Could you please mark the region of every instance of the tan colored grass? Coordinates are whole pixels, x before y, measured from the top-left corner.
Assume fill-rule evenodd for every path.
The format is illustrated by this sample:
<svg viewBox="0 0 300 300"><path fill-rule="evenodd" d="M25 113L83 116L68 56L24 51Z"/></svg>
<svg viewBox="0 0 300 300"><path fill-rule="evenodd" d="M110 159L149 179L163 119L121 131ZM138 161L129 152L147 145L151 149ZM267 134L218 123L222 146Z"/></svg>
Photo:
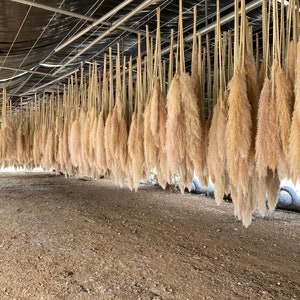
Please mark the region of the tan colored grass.
<svg viewBox="0 0 300 300"><path fill-rule="evenodd" d="M86 150L87 142L89 135L87 131L89 127L90 123L88 113L87 113L82 109L80 112L79 116L80 136L79 140L80 142L80 150L78 154L79 169L79 173L82 174L89 174L89 167Z"/></svg>
<svg viewBox="0 0 300 300"><path fill-rule="evenodd" d="M225 170L227 166L226 163L226 133L227 117L227 113L225 105L226 105L228 98L228 93L225 92L223 96L222 95L223 98L219 104L218 120L217 125L217 132L216 136L217 140L217 152L220 159L219 158L219 163L222 165L218 166L223 170Z"/></svg>
<svg viewBox="0 0 300 300"><path fill-rule="evenodd" d="M218 101L214 108L211 121L211 125L209 129L208 138L208 144L207 163L209 175L210 176L213 183L217 183L218 171L218 160L219 156L218 151L218 137L217 139L218 131L218 125L220 106Z"/></svg>
<svg viewBox="0 0 300 300"><path fill-rule="evenodd" d="M270 92L271 94L270 80L266 76L260 96L259 102L258 117L257 133L256 140L256 166L258 173L260 177L265 177L267 174L268 161L267 156L268 141L266 138L266 134L269 134L269 118L268 116L269 112Z"/></svg>
<svg viewBox="0 0 300 300"><path fill-rule="evenodd" d="M106 160L107 166L110 170L113 164L113 154L111 151L110 142L112 123L112 112L111 110L108 114L105 124L104 134L104 138L105 150Z"/></svg>
<svg viewBox="0 0 300 300"><path fill-rule="evenodd" d="M33 148L32 152L34 164L36 167L39 166L40 162L40 152L39 148L40 146L40 142L41 130L38 129L34 131L33 140Z"/></svg>
<svg viewBox="0 0 300 300"><path fill-rule="evenodd" d="M180 90L179 75L175 74L171 82L170 87L168 91L167 98L167 111L166 134L166 146L167 160L168 168L172 174L176 173L180 167L182 160L182 151L183 153L182 145L181 134L183 130L184 123L181 122L180 118L182 114L181 105L180 94Z"/></svg>
<svg viewBox="0 0 300 300"><path fill-rule="evenodd" d="M294 88L295 98L295 111L296 109L299 115L300 115L300 78L300 39L297 44L297 53L295 71L295 84Z"/></svg>
<svg viewBox="0 0 300 300"><path fill-rule="evenodd" d="M139 181L142 177L143 173L143 169L144 157L142 157L143 146L143 138L141 138L141 134L143 134L142 126L144 125L141 121L141 113L135 111L132 116L132 119L129 133L128 142L128 153L130 162L129 165L129 176L128 174L129 182L129 187L135 189L136 192L139 185Z"/></svg>
<svg viewBox="0 0 300 300"><path fill-rule="evenodd" d="M20 125L18 127L16 135L16 145L17 159L20 164L22 164L24 161L24 144L23 131L23 127L21 122Z"/></svg>
<svg viewBox="0 0 300 300"><path fill-rule="evenodd" d="M251 107L248 99L245 73L243 70L235 73L228 85L229 90L228 103L228 119L226 129L226 149L227 163L229 175L233 184L238 183L240 174L238 165L240 159L248 159L250 150L252 133L251 128L252 124L251 113Z"/></svg>
<svg viewBox="0 0 300 300"><path fill-rule="evenodd" d="M128 150L127 147L128 138L127 123L124 117L122 116L120 121L119 124L119 160L121 169L123 173L125 173L127 169Z"/></svg>
<svg viewBox="0 0 300 300"><path fill-rule="evenodd" d="M119 99L118 99L112 111L111 122L111 126L109 142L110 152L112 153L113 157L113 159L116 159L118 155L118 147L119 129L118 110L118 103L120 102Z"/></svg>
<svg viewBox="0 0 300 300"><path fill-rule="evenodd" d="M41 144L39 148L40 153L41 157L45 157L44 156L46 152L46 150L47 136L48 130L45 124L42 124L41 129Z"/></svg>
<svg viewBox="0 0 300 300"><path fill-rule="evenodd" d="M287 65L287 69L288 77L290 81L292 86L296 85L295 84L295 80L296 60L299 55L299 49L298 52L295 52L295 48L296 46L298 50L299 48L299 41L297 46L294 40L292 40L291 42L290 40L288 51L287 57L288 57ZM295 53L297 53L297 55L295 58Z"/></svg>
<svg viewBox="0 0 300 300"><path fill-rule="evenodd" d="M273 171L269 169L266 178L267 197L268 201L267 203L269 208L270 212L273 212L275 209L278 201L278 197L280 186L280 180L279 180L277 171L273 172Z"/></svg>
<svg viewBox="0 0 300 300"><path fill-rule="evenodd" d="M4 124L2 124L2 137L1 142L2 146L3 156L7 161L11 161L15 154L16 148L16 133L10 120L5 120Z"/></svg>
<svg viewBox="0 0 300 300"><path fill-rule="evenodd" d="M180 81L181 101L184 108L185 134L186 151L191 160L193 164L193 171L196 171L197 175L201 175L204 169L201 151L203 151L201 144L204 140L204 130L201 125L200 122L198 106L198 100L193 88L191 77L186 73L181 73L180 77Z"/></svg>
<svg viewBox="0 0 300 300"><path fill-rule="evenodd" d="M143 140L144 136L144 124L143 115L141 109L139 109L138 112L137 116L136 135L135 144L133 171L133 182L135 190L137 191L139 184L139 182L144 175L144 146L143 148L144 142Z"/></svg>
<svg viewBox="0 0 300 300"><path fill-rule="evenodd" d="M81 141L80 143L81 136L80 129L81 131L80 123L78 119L76 118L72 123L70 128L69 139L68 138L69 146L70 160L72 164L72 166L76 168L79 167L80 161L79 155L80 157L81 155Z"/></svg>
<svg viewBox="0 0 300 300"><path fill-rule="evenodd" d="M43 157L43 167L45 170L49 170L53 167L54 159L54 134L53 130L48 130L47 133L47 138L45 150L45 154Z"/></svg>
<svg viewBox="0 0 300 300"><path fill-rule="evenodd" d="M254 57L254 56L249 54L245 56L245 62L246 78L247 90L248 100L250 104L251 108L252 127L251 132L252 130L251 151L253 155L255 151L255 140L257 132L257 119L258 111L259 93L260 89L259 88L257 74L257 69Z"/></svg>
<svg viewBox="0 0 300 300"><path fill-rule="evenodd" d="M293 180L295 184L300 174L300 115L299 111L300 107L300 54L297 50L296 64L295 73L295 87L294 91L295 95L295 102L294 109L292 117L292 121L290 134L289 145L289 159L288 159L290 167L290 176L292 180ZM300 49L300 40L297 44L297 49Z"/></svg>
<svg viewBox="0 0 300 300"><path fill-rule="evenodd" d="M277 117L276 106L276 94L273 89L273 92L271 94L269 105L269 115L268 132L265 132L268 147L265 151L267 152L267 158L268 166L271 170L275 172L276 168L277 170L279 156L280 154L280 142L279 129ZM275 76L273 74L272 76L272 85L274 85L274 81ZM272 72L276 72L275 71L274 65L272 68ZM274 90L274 86L272 87ZM275 89L276 91L276 86Z"/></svg>
<svg viewBox="0 0 300 300"><path fill-rule="evenodd" d="M62 116L57 116L55 122L55 128L54 147L54 154L55 160L61 167L61 158L62 156L60 152L62 149L61 145L60 147L63 128L63 121L61 117Z"/></svg>
<svg viewBox="0 0 300 300"><path fill-rule="evenodd" d="M260 176L257 173L256 178L256 199L258 211L259 212L261 216L265 216L266 212L266 191L265 178Z"/></svg>
<svg viewBox="0 0 300 300"><path fill-rule="evenodd" d="M103 112L102 110L98 118L97 130L96 137L96 141L95 156L97 168L100 173L104 172L107 168L106 156L105 147L105 125L103 116Z"/></svg>
<svg viewBox="0 0 300 300"><path fill-rule="evenodd" d="M159 141L157 137L159 137L159 111L160 91L160 81L158 78L155 82L155 83L152 95L150 102L150 127L152 135L155 139L155 142L158 147L159 145Z"/></svg>
<svg viewBox="0 0 300 300"><path fill-rule="evenodd" d="M280 141L282 150L285 157L289 156L288 155L289 139L291 122L292 100L293 94L291 86L289 80L287 79L283 70L279 65L276 65L274 73L275 73L274 81L275 87L275 100L277 119L278 124Z"/></svg>
<svg viewBox="0 0 300 300"><path fill-rule="evenodd" d="M289 142L289 158L290 172L290 176L294 183L296 184L296 182L300 174L300 120L299 113L295 110L294 110L292 118L291 130Z"/></svg>
<svg viewBox="0 0 300 300"><path fill-rule="evenodd" d="M150 174L151 170L156 167L157 167L158 157L158 149L155 143L154 137L151 130L151 98L149 98L149 100L146 104L144 114L144 142L145 164L145 169L147 174Z"/></svg>

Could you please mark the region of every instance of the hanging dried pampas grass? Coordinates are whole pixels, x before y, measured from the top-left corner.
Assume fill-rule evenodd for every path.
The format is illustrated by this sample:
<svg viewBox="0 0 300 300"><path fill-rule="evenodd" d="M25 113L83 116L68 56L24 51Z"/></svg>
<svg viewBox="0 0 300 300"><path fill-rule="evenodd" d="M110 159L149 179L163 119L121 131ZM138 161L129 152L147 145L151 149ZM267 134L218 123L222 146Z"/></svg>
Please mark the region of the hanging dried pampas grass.
<svg viewBox="0 0 300 300"><path fill-rule="evenodd" d="M24 161L24 141L23 130L22 121L21 121L18 127L16 135L16 151L18 163L22 164Z"/></svg>
<svg viewBox="0 0 300 300"><path fill-rule="evenodd" d="M299 114L300 106L300 54L298 50L296 61L295 95L295 102L293 114L292 118L292 122L290 134L289 147L289 156L290 172L290 176L295 184L299 177L300 173L300 112ZM297 49L300 49L300 40L297 45Z"/></svg>
<svg viewBox="0 0 300 300"><path fill-rule="evenodd" d="M47 135L47 139L45 148L45 152L43 158L43 165L42 165L45 170L49 170L53 167L54 161L54 131L52 130L48 130Z"/></svg>
<svg viewBox="0 0 300 300"><path fill-rule="evenodd" d="M256 165L257 171L260 177L264 177L267 175L268 159L267 157L268 141L265 137L266 137L266 130L268 135L273 133L269 131L269 116L268 118L269 113L270 91L271 87L270 86L270 81L267 76L264 81L263 87L261 92L259 101L258 118L258 123L256 141Z"/></svg>
<svg viewBox="0 0 300 300"><path fill-rule="evenodd" d="M151 129L151 98L149 98L146 104L144 114L144 144L145 160L145 164L146 174L150 174L151 170L157 166L158 156L158 149L155 143L155 142Z"/></svg>
<svg viewBox="0 0 300 300"><path fill-rule="evenodd" d="M292 102L293 94L291 86L289 81L286 77L284 72L280 66L277 64L273 67L275 68L274 73L275 97L276 105L277 123L278 121L279 134L281 145L282 150L284 157L288 157L289 138L290 132L291 120Z"/></svg>
<svg viewBox="0 0 300 300"><path fill-rule="evenodd" d="M72 164L75 168L79 167L80 163L81 147L81 140L80 142L81 136L81 130L80 123L78 118L76 118L72 123L71 125L68 142L69 142L69 146L70 158Z"/></svg>
<svg viewBox="0 0 300 300"><path fill-rule="evenodd" d="M204 167L202 164L203 162L200 158L199 152L201 151L201 144L204 135L200 123L198 107L198 100L195 94L192 83L191 78L187 73L182 73L180 76L180 81L181 101L184 108L185 134L186 151L193 165L190 174L196 169L197 174L202 174Z"/></svg>
<svg viewBox="0 0 300 300"><path fill-rule="evenodd" d="M111 110L108 114L105 124L104 137L105 143L105 151L107 166L110 170L112 168L113 162L113 154L111 151L111 143L110 138L111 138L112 120L112 112Z"/></svg>
<svg viewBox="0 0 300 300"><path fill-rule="evenodd" d="M172 174L176 173L180 167L180 165L185 155L183 155L185 146L182 140L182 136L184 123L182 119L182 115L180 94L180 90L179 75L175 74L171 82L170 87L168 91L167 98L167 112L168 110L166 125L166 148L168 168Z"/></svg>
<svg viewBox="0 0 300 300"><path fill-rule="evenodd" d="M292 86L296 85L295 84L295 76L296 64L295 53L298 53L295 49L297 45L295 45L295 41L293 39L289 44L288 48L287 59L287 69L288 77ZM299 48L299 41L298 43L298 50Z"/></svg>
<svg viewBox="0 0 300 300"><path fill-rule="evenodd" d="M277 202L278 202L278 197L280 186L280 182L277 171L273 172L273 171L269 169L266 178L266 187L267 191L268 207L271 213L272 212L275 210Z"/></svg>
<svg viewBox="0 0 300 300"><path fill-rule="evenodd" d="M105 125L103 116L103 112L102 110L98 118L97 130L96 137L96 141L95 156L97 168L99 173L104 173L107 168L106 158L105 145Z"/></svg>
<svg viewBox="0 0 300 300"><path fill-rule="evenodd" d="M244 70L239 71L237 70L228 85L229 92L228 101L228 120L226 128L226 134L227 164L229 173L232 183L238 184L240 175L238 167L240 159L248 159L252 135L251 128L252 124L251 113L251 107L248 100L247 91L245 72Z"/></svg>

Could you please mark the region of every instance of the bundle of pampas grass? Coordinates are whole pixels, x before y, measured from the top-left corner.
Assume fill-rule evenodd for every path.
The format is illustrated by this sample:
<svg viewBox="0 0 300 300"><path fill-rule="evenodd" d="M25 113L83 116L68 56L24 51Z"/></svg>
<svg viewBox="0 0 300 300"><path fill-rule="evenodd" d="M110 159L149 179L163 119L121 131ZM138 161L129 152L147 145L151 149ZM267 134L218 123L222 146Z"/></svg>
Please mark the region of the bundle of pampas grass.
<svg viewBox="0 0 300 300"><path fill-rule="evenodd" d="M68 140L69 146L70 160L72 164L73 167L78 168L80 164L81 148L81 129L79 119L78 117L75 117L71 124L70 123L69 136ZM71 113L71 121L73 118L72 114L73 115L75 114L74 109Z"/></svg>
<svg viewBox="0 0 300 300"><path fill-rule="evenodd" d="M267 174L268 163L267 154L267 150L269 146L267 143L269 140L265 138L267 134L268 135L274 134L269 130L269 106L271 89L270 85L271 85L269 78L265 76L265 78L259 101L258 117L258 121L256 141L256 165L257 171L260 177L265 177Z"/></svg>
<svg viewBox="0 0 300 300"><path fill-rule="evenodd" d="M239 180L239 161L242 159L248 159L251 144L252 130L251 106L248 100L245 70L241 70L237 70L228 84L229 93L228 100L228 120L226 128L226 150L228 171L232 183L238 185L240 184Z"/></svg>
<svg viewBox="0 0 300 300"><path fill-rule="evenodd" d="M102 175L106 171L107 167L106 159L105 144L105 123L103 113L104 115L103 111L101 111L99 116L98 117L97 131L96 136L95 155L95 159L98 172Z"/></svg>
<svg viewBox="0 0 300 300"><path fill-rule="evenodd" d="M279 132L279 136L280 148L279 158L278 171L280 178L287 178L289 174L287 161L288 159L288 154L290 131L291 123L292 105L293 91L290 82L287 78L281 66L277 64L275 67L274 74L275 96L276 111L277 119L277 124Z"/></svg>
<svg viewBox="0 0 300 300"><path fill-rule="evenodd" d="M170 173L175 174L179 169L183 159L184 155L184 150L185 146L182 140L182 134L184 130L183 128L184 124L182 119L182 115L180 93L180 89L179 76L177 72L173 78L170 85L167 96L167 109L166 134L166 144L167 162Z"/></svg>
<svg viewBox="0 0 300 300"><path fill-rule="evenodd" d="M290 176L295 184L300 174L300 115L299 111L300 107L300 54L298 50L296 60L295 84L295 101L291 127L289 145L289 154ZM300 49L300 40L297 44L297 49Z"/></svg>

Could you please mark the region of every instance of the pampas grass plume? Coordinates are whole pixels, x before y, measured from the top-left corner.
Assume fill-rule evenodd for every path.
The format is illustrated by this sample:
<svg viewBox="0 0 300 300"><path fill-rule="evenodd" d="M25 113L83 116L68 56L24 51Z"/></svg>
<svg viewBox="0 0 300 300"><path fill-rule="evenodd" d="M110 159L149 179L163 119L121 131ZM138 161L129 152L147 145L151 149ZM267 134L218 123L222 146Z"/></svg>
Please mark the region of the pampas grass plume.
<svg viewBox="0 0 300 300"><path fill-rule="evenodd" d="M288 154L289 140L291 121L291 114L292 96L293 98L292 89L290 83L287 79L281 67L278 64L274 72L275 74L275 91L276 111L278 124L279 132L283 153L287 158Z"/></svg>
<svg viewBox="0 0 300 300"><path fill-rule="evenodd" d="M166 134L166 148L168 168L172 174L176 173L180 166L182 159L182 154L180 150L182 146L181 134L183 130L182 127L184 124L182 118L181 104L180 97L180 90L179 75L175 74L170 84L167 96L167 111Z"/></svg>
<svg viewBox="0 0 300 300"><path fill-rule="evenodd" d="M266 77L264 81L263 87L260 96L259 102L258 117L258 121L256 141L256 165L257 171L260 177L265 177L267 174L267 149L269 146L267 143L266 135L266 131L269 131L268 127L269 125L269 120L268 116L269 112L270 90L270 80Z"/></svg>

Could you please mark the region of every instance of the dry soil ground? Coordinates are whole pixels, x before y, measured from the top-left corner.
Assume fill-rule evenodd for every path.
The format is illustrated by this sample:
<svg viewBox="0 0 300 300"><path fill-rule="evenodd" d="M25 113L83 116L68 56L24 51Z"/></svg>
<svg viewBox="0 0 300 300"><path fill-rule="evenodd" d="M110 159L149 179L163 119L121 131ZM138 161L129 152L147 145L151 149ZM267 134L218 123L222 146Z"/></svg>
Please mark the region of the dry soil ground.
<svg viewBox="0 0 300 300"><path fill-rule="evenodd" d="M0 299L183 299L300 299L300 214L279 211L263 219L256 217L247 230L233 217L233 205L224 202L219 208L212 199L197 195L184 195L145 185L136 193L116 187L108 180L86 181L47 174L25 174L19 175L1 175L0 214Z"/></svg>

